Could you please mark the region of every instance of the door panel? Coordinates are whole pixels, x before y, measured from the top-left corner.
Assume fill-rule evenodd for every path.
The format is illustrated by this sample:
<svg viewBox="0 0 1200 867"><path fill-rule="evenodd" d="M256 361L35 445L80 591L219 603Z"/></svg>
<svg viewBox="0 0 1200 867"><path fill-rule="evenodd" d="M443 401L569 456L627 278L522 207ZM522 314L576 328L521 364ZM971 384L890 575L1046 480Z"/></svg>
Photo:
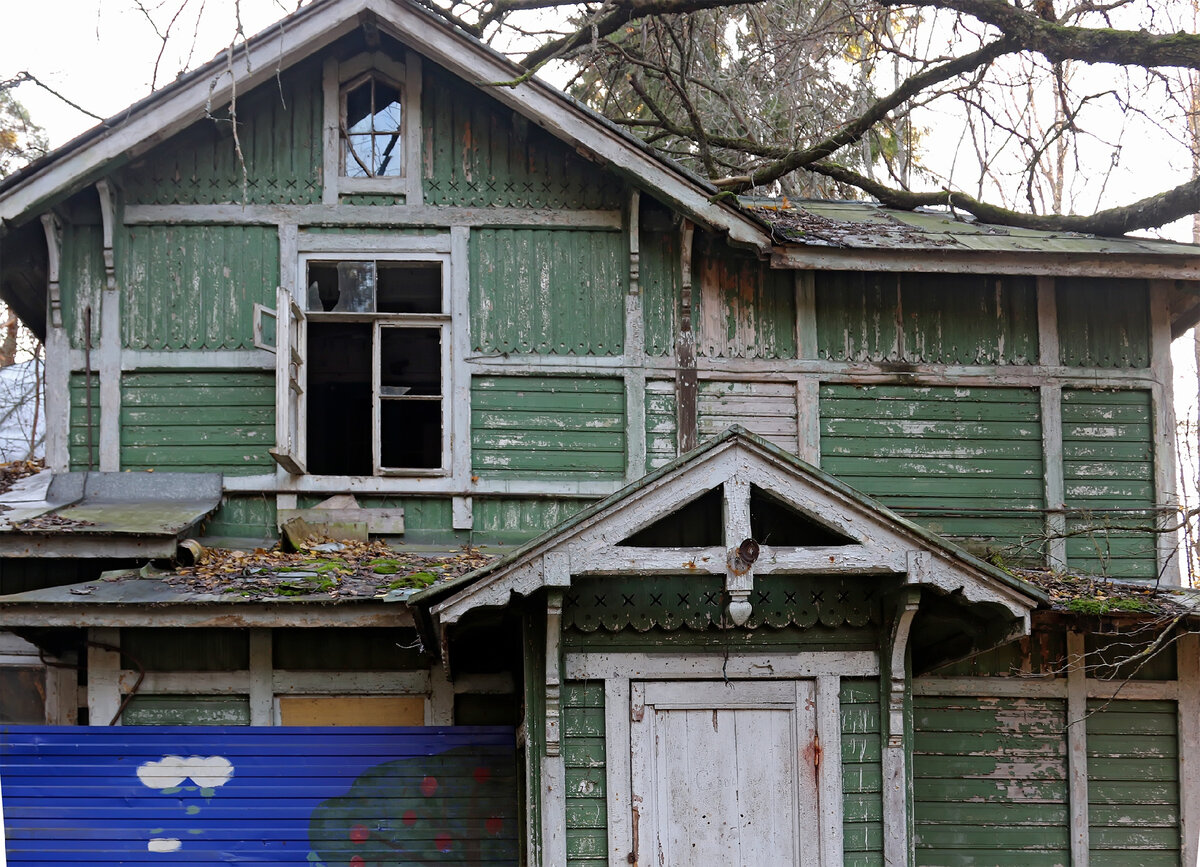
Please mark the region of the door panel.
<svg viewBox="0 0 1200 867"><path fill-rule="evenodd" d="M655 682L632 684L631 750L635 837L638 841L637 864L708 867L712 865L815 865L818 851L815 769L804 753L814 744L815 720L812 682Z"/></svg>

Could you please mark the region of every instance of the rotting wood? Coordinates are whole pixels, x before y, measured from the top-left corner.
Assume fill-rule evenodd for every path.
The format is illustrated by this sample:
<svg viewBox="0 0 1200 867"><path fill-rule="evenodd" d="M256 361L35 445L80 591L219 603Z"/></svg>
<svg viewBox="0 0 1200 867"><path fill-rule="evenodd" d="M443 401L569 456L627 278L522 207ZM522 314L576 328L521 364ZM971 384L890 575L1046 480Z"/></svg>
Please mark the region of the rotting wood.
<svg viewBox="0 0 1200 867"><path fill-rule="evenodd" d="M676 338L676 401L678 449L681 455L695 448L697 444L697 384L695 334L693 328L693 296L692 251L694 235L694 224L685 220L681 230L681 305L679 321L679 332Z"/></svg>
<svg viewBox="0 0 1200 867"><path fill-rule="evenodd" d="M1070 835L1071 865L1087 865L1089 856L1088 767L1087 744L1087 699L1085 638L1082 632L1068 631L1067 636L1067 727L1066 734L1068 753Z"/></svg>
<svg viewBox="0 0 1200 867"><path fill-rule="evenodd" d="M1178 724L1178 751L1180 767L1180 822L1182 838L1181 863L1187 865L1196 864L1200 847L1200 635L1190 632L1179 637L1177 648L1177 671L1181 688L1177 710Z"/></svg>

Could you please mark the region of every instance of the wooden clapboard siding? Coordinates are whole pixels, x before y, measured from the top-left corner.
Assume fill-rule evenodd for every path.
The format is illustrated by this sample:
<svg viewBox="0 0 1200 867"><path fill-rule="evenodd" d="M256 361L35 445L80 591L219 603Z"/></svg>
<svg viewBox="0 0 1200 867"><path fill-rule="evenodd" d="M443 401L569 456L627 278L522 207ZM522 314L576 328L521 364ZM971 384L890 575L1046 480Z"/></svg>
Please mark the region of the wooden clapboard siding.
<svg viewBox="0 0 1200 867"><path fill-rule="evenodd" d="M971 864L1010 865L1017 867L1065 867L1070 861L1065 726L1065 704L1062 700L918 697L914 698L913 776L916 862L924 867L948 867Z"/></svg>
<svg viewBox="0 0 1200 867"><path fill-rule="evenodd" d="M509 377L475 377L472 381L472 472L482 478L623 479L625 459L625 402L622 380L601 378L513 376Z"/></svg>
<svg viewBox="0 0 1200 867"><path fill-rule="evenodd" d="M730 250L723 245L711 245L700 250L694 276L696 307L693 320L697 358L743 358L788 359L796 357L796 305L793 273L789 271L771 270L768 265L747 254Z"/></svg>
<svg viewBox="0 0 1200 867"><path fill-rule="evenodd" d="M1062 397L1063 450L1065 505L1074 512L1068 516L1067 562L1073 569L1098 575L1152 580L1157 578L1156 534L1145 529L1154 526L1153 408L1150 392L1064 389Z"/></svg>
<svg viewBox="0 0 1200 867"><path fill-rule="evenodd" d="M741 425L794 455L798 450L797 397L795 384L791 382L729 382L706 380L700 383L697 392L698 433L701 441L718 435L733 425Z"/></svg>
<svg viewBox="0 0 1200 867"><path fill-rule="evenodd" d="M281 268L278 235L276 227L203 225L195 226L141 225L122 227L116 233L118 276L122 291L122 343L125 348L140 350L253 350L253 305L257 302L273 308Z"/></svg>
<svg viewBox="0 0 1200 867"><path fill-rule="evenodd" d="M879 687L877 680L844 679L841 684L840 701L843 802L843 832L844 864L848 867L883 867L881 731L880 720Z"/></svg>
<svg viewBox="0 0 1200 867"><path fill-rule="evenodd" d="M274 382L271 373L251 371L144 371L122 375L121 438L121 469L168 469L176 471L219 471L229 474L249 474L267 472L273 465L267 450L274 444Z"/></svg>
<svg viewBox="0 0 1200 867"><path fill-rule="evenodd" d="M85 349L87 308L91 307L91 347L94 351L99 346L101 333L101 294L106 281L103 257L103 237L98 212L96 225L68 223L63 226L60 268L60 293L63 322L71 348Z"/></svg>
<svg viewBox="0 0 1200 867"><path fill-rule="evenodd" d="M1114 867L1134 864L1150 867L1180 864L1180 818L1178 720L1174 701L1091 700L1088 704L1087 732L1088 778L1089 863L1095 867Z"/></svg>
<svg viewBox="0 0 1200 867"><path fill-rule="evenodd" d="M263 495L248 495L226 494L222 498L219 508L203 525L203 533L208 536L251 539L270 539L277 535L275 498Z"/></svg>
<svg viewBox="0 0 1200 867"><path fill-rule="evenodd" d="M1060 360L1064 365L1100 368L1144 368L1150 365L1150 325L1148 288L1145 281L1108 278L1059 278L1055 280Z"/></svg>
<svg viewBox="0 0 1200 867"><path fill-rule="evenodd" d="M1032 278L973 275L905 274L816 271L815 287L818 357L840 361L895 361L965 365L984 364L994 365L1027 364L1036 361L1038 344L1036 286Z"/></svg>
<svg viewBox="0 0 1200 867"><path fill-rule="evenodd" d="M586 506L586 501L548 498L474 498L473 505L474 524L472 534L472 543L514 545L523 543L551 529Z"/></svg>
<svg viewBox="0 0 1200 867"><path fill-rule="evenodd" d="M1031 388L864 386L825 384L820 388L821 466L859 490L941 534L960 540L981 553L990 548L1013 560L1036 560L1042 557L1044 491L1039 392Z"/></svg>
<svg viewBox="0 0 1200 867"><path fill-rule="evenodd" d="M565 769L567 862L571 864L592 864L607 863L607 808L605 783L606 767L606 752L604 722L604 688L601 682L565 682L562 687L562 752Z"/></svg>
<svg viewBox="0 0 1200 867"><path fill-rule="evenodd" d="M71 373L69 381L69 423L68 448L71 471L99 469L100 410L99 377L94 371L91 377L90 414L88 407L87 375L83 373ZM88 450L89 436L89 413L90 417L90 460Z"/></svg>
<svg viewBox="0 0 1200 867"><path fill-rule="evenodd" d="M430 62L424 62L422 91L423 161L422 186L425 203L435 205L561 209L617 209L625 203L625 188L613 172L601 170L545 131L502 107L483 90L470 86Z"/></svg>
<svg viewBox="0 0 1200 867"><path fill-rule="evenodd" d="M664 465L677 457L678 453L677 423L675 385L673 381L650 381L646 383L645 398L646 458L646 471L648 472Z"/></svg>
<svg viewBox="0 0 1200 867"><path fill-rule="evenodd" d="M0 773L3 777L7 857L9 865L96 863L100 864L221 863L305 864L396 863L397 851L410 863L516 864L519 834L514 736L512 727L298 727L294 728L97 726L80 728L0 727ZM172 841L170 851L149 845L151 840Z"/></svg>
<svg viewBox="0 0 1200 867"><path fill-rule="evenodd" d="M624 342L624 295L629 269L626 237L612 231L532 229L475 229L470 242L471 334L473 351L494 354L529 354L567 356L613 356L622 354Z"/></svg>
<svg viewBox="0 0 1200 867"><path fill-rule="evenodd" d="M119 185L128 204L216 204L220 203L291 204L319 203L321 199L322 125L321 69L319 60L307 60L237 99L238 137L244 159L245 178L237 155L226 110L214 107L214 116L188 128L121 170Z"/></svg>

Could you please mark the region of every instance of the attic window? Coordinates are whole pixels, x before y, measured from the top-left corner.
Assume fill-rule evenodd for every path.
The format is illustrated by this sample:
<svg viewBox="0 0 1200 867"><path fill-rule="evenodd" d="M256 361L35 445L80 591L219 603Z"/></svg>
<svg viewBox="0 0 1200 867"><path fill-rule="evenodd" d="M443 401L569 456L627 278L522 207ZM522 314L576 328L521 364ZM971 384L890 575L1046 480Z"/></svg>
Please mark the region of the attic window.
<svg viewBox="0 0 1200 867"><path fill-rule="evenodd" d="M404 177L403 119L403 91L401 87L377 75L370 74L354 81L342 89L341 103L342 175L352 178Z"/></svg>

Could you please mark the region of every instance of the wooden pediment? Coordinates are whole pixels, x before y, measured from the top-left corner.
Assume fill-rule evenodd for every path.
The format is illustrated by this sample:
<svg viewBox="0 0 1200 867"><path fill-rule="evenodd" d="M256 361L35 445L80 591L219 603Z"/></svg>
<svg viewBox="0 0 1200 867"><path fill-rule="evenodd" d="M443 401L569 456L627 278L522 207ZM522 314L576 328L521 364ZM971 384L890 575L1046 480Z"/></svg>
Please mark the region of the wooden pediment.
<svg viewBox="0 0 1200 867"><path fill-rule="evenodd" d="M513 596L527 596L542 588L569 588L575 579L587 576L723 575L730 619L739 625L749 619L755 577L770 575L856 576L902 576L905 583L960 596L967 602L1000 605L1028 629L1029 612L1043 598L1041 592L902 518L829 475L739 428L733 429L580 514L506 558L455 585L444 585L412 601L429 605L434 619L443 626L456 622L473 608L505 606Z"/></svg>

